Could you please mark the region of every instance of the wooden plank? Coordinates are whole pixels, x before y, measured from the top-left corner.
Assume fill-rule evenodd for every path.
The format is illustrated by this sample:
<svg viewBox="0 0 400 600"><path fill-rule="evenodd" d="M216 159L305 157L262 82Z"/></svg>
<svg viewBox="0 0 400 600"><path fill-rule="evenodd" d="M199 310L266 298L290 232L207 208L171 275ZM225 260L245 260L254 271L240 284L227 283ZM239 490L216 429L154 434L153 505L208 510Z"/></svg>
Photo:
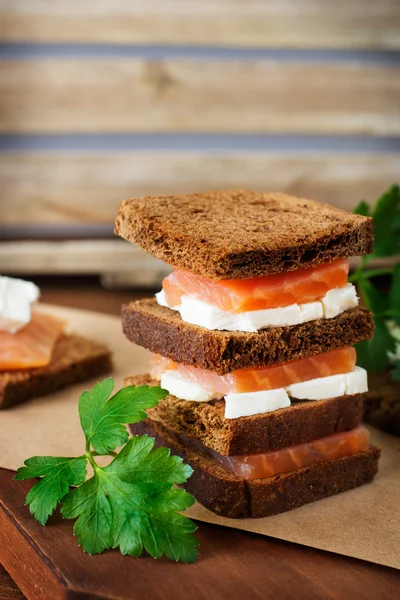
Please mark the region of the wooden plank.
<svg viewBox="0 0 400 600"><path fill-rule="evenodd" d="M103 286L109 289L114 289L130 287L151 288L159 288L162 280L171 270L169 266L127 242L118 239L114 240L79 240L57 241L26 241L0 242L0 273L13 276L48 275L100 275ZM375 268L379 267L390 266L399 262L400 256L374 260L371 266ZM350 259L351 269L355 269L360 263L360 258L355 257Z"/></svg>
<svg viewBox="0 0 400 600"><path fill-rule="evenodd" d="M0 93L0 133L104 132L177 132L269 134L273 133L381 135L390 136L400 135L400 65L360 61L311 61L182 59L174 58L158 60L132 58L57 59L3 60L1 64Z"/></svg>
<svg viewBox="0 0 400 600"><path fill-rule="evenodd" d="M200 556L198 562L188 566L165 559L153 560L150 556L137 559L112 551L92 557L82 551L72 533L72 522L61 519L59 514L52 516L50 525L43 527L30 516L24 501L31 482L12 482L13 473L0 468L0 558L29 600L79 600L100 599L138 600L144 598L173 598L182 600L190 596L198 600L227 600L234 597L250 599L265 598L266 589L270 598L306 600L331 600L333 588L338 599L351 600L356 597L362 600L393 600L397 597L400 575L395 570L361 561L227 528L201 523L197 533L200 543Z"/></svg>
<svg viewBox="0 0 400 600"><path fill-rule="evenodd" d="M383 0L376 2L369 0L341 0L334 2L322 2L318 0L268 0L228 0L193 2L185 2L181 0L149 0L145 2L138 0L97 0L94 7L92 0L34 0L2 0L0 13L1 41L80 42L135 43L156 44L230 45L255 47L338 48L400 48L400 7L397 0Z"/></svg>
<svg viewBox="0 0 400 600"><path fill-rule="evenodd" d="M26 600L26 598L18 588L14 582L2 566L0 564L0 598L3 600Z"/></svg>
<svg viewBox="0 0 400 600"><path fill-rule="evenodd" d="M170 272L170 268L165 264L127 242L118 239L110 240L43 241L29 241L7 242L0 243L0 274L23 274L28 276L34 274L48 275L53 274L66 274L70 275L124 273L128 275L129 283L149 287L160 284L163 277Z"/></svg>
<svg viewBox="0 0 400 600"><path fill-rule="evenodd" d="M400 180L400 160L397 154L355 155L341 155L329 153L293 154L240 153L190 152L96 152L50 152L22 153L0 153L1 207L1 225L54 225L113 224L121 199L146 195L177 193L238 187L271 191L279 190L292 194L311 198L351 210L361 198L373 202L391 184Z"/></svg>
<svg viewBox="0 0 400 600"><path fill-rule="evenodd" d="M62 278L56 277L57 285L53 278L35 278L35 282L39 285L41 293L40 303L53 304L60 306L111 314L118 316L121 314L121 307L123 303L154 296L154 289L144 289L134 290L125 288L124 290L111 292L103 289L98 281L94 281L92 277L84 280L71 277Z"/></svg>

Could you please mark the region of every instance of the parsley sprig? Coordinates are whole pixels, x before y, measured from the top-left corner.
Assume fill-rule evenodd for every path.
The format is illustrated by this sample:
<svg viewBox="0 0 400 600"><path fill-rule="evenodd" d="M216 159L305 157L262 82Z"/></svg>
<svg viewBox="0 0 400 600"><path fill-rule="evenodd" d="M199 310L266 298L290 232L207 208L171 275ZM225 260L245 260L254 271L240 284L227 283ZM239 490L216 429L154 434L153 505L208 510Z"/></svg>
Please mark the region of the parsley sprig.
<svg viewBox="0 0 400 600"><path fill-rule="evenodd" d="M154 448L154 439L146 435L130 437L125 423L136 423L146 418L146 409L156 406L159 400L166 396L167 392L159 387L131 386L122 389L111 397L114 386L113 378L108 378L81 394L78 407L81 425L86 439L85 454L75 458L37 456L26 460L15 476L17 480L41 478L31 489L25 499L31 513L43 526L60 502L62 516L67 519L75 519L74 532L81 547L90 554L100 553L109 548L119 548L122 554L140 556L144 549L155 558L165 555L171 559L188 563L196 560L198 541L193 534L197 527L192 521L180 513L194 503L194 497L173 485L186 482L193 470L177 456L172 456L167 448ZM108 466L100 467L95 460L95 456L110 455L114 457ZM87 479L88 462L93 470L93 476ZM118 454L113 450L123 446Z"/></svg>
<svg viewBox="0 0 400 600"><path fill-rule="evenodd" d="M396 336L400 326L400 262L394 266L371 269L367 268L373 259L395 256L400 254L400 189L398 185L393 185L378 199L373 209L364 201L360 202L354 210L355 213L373 217L375 233L374 252L370 255L362 257L360 265L349 279L356 284L363 304L374 313L375 332L373 339L363 341L356 346L357 350L358 364L371 372L379 373L393 366L392 378L400 381L400 358L397 357L396 348L399 342ZM385 294L374 285L374 278L387 274L392 277L389 292Z"/></svg>

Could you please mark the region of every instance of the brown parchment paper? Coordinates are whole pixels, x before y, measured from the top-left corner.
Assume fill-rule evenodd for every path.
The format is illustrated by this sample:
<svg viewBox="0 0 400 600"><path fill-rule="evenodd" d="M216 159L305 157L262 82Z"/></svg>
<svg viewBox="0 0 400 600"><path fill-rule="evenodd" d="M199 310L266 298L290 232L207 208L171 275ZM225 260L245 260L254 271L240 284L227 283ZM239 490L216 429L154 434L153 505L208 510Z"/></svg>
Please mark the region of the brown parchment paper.
<svg viewBox="0 0 400 600"><path fill-rule="evenodd" d="M373 443L383 448L379 472L373 483L340 495L317 502L283 514L261 519L232 520L216 516L198 503L190 508L187 514L194 519L253 532L357 558L400 569L400 440L377 431L371 428ZM83 445L83 435L80 428L77 410L77 401L80 393L91 386L94 382L87 382L49 396L37 399L8 411L0 411L0 467L14 470L23 464L24 459L36 455L72 456L81 454ZM129 343L122 334L119 318L92 312L43 305L44 309L65 318L70 323L70 328L82 334L108 343L114 354L115 368L113 374L117 389L121 386L124 376L148 371L148 352Z"/></svg>

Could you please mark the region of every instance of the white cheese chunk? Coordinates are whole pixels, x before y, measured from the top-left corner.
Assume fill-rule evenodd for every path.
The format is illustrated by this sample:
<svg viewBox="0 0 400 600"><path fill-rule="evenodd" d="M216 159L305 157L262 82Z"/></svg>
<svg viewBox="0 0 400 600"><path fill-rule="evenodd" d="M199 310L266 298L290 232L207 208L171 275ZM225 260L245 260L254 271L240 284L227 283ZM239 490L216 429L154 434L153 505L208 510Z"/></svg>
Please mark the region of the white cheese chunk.
<svg viewBox="0 0 400 600"><path fill-rule="evenodd" d="M31 304L39 299L40 293L39 288L31 282L8 277L0 276L0 331L5 331L11 333L15 333L29 323L31 318Z"/></svg>
<svg viewBox="0 0 400 600"><path fill-rule="evenodd" d="M368 392L368 375L366 370L360 367L356 366L353 371L345 375L346 383L346 389L345 393L349 395L354 394Z"/></svg>
<svg viewBox="0 0 400 600"><path fill-rule="evenodd" d="M323 316L322 305L318 302L301 305L295 304L280 308L267 309L237 313L231 313L223 311L217 307L206 303L191 296L183 296L181 305L179 311L183 320L190 323L204 327L210 330L223 330L234 331L255 332L266 327L273 327L294 325L308 321L314 320Z"/></svg>
<svg viewBox="0 0 400 600"><path fill-rule="evenodd" d="M230 393L225 396L225 418L231 419L274 411L283 408L290 407L290 396L295 400L322 400L339 396L361 393L368 391L367 378L367 371L357 366L353 371L349 373L319 378L291 385L285 388L242 393ZM180 399L190 401L205 402L222 398L222 395L208 391L198 384L187 380L177 371L166 371L161 378L161 387L168 390L171 394Z"/></svg>
<svg viewBox="0 0 400 600"><path fill-rule="evenodd" d="M230 393L225 398L225 418L231 419L274 411L290 406L290 400L288 395L284 389L280 389L243 393Z"/></svg>
<svg viewBox="0 0 400 600"><path fill-rule="evenodd" d="M322 303L318 301L304 304L300 304L301 318L301 323L302 323L318 319L323 318L323 310Z"/></svg>
<svg viewBox="0 0 400 600"><path fill-rule="evenodd" d="M171 370L163 373L161 377L161 387L167 390L171 394L180 399L199 402L205 402L222 398L223 396L214 392L205 389L197 383L184 379L178 371Z"/></svg>
<svg viewBox="0 0 400 600"><path fill-rule="evenodd" d="M285 388L291 397L300 400L322 400L339 396L361 393L368 391L367 372L363 369L359 367L355 367L353 371L349 373L330 376L318 378L291 385Z"/></svg>
<svg viewBox="0 0 400 600"><path fill-rule="evenodd" d="M295 304L283 307L236 313L226 312L217 307L202 301L193 296L182 296L181 305L173 307L169 307L163 290L156 294L157 304L179 311L183 321L212 330L219 330L253 332L270 327L281 327L295 325L315 320L321 318L331 318L353 306L357 306L358 301L354 286L351 283L344 287L331 290L319 301L299 305Z"/></svg>
<svg viewBox="0 0 400 600"><path fill-rule="evenodd" d="M324 318L333 318L345 311L358 305L358 299L354 285L349 283L342 288L336 288L329 290L321 300L323 308Z"/></svg>
<svg viewBox="0 0 400 600"><path fill-rule="evenodd" d="M293 384L287 387L286 389L290 396L300 400L306 399L309 400L321 400L345 395L346 384L345 375L333 375Z"/></svg>
<svg viewBox="0 0 400 600"><path fill-rule="evenodd" d="M156 299L158 304L161 306L169 308L173 308L169 306L167 302L164 290L162 289L161 291L155 294ZM178 308L174 307L175 310Z"/></svg>

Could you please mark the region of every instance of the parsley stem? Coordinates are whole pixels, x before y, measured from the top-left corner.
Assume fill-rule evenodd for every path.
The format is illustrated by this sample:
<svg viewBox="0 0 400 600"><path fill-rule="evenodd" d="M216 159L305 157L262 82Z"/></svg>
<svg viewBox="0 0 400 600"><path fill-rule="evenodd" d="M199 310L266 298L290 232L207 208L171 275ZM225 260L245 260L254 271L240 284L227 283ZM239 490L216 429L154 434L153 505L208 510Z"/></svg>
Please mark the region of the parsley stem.
<svg viewBox="0 0 400 600"><path fill-rule="evenodd" d="M86 456L90 463L94 471L96 472L98 469L99 468L93 457L93 455L90 449L90 442L86 442Z"/></svg>
<svg viewBox="0 0 400 600"><path fill-rule="evenodd" d="M362 256L361 261L359 265L353 274L349 278L350 282L358 280L361 274L362 274L367 262L367 258L366 256Z"/></svg>
<svg viewBox="0 0 400 600"><path fill-rule="evenodd" d="M349 282L355 283L361 279L369 279L377 276L389 274L393 274L394 267L383 267L381 268L373 269L365 271L359 268L349 277Z"/></svg>
<svg viewBox="0 0 400 600"><path fill-rule="evenodd" d="M84 457L88 459L94 471L97 471L99 468L97 464L94 459L95 456L102 456L102 454L90 450L90 442L86 442L86 451ZM107 454L107 455L115 457L118 456L116 452L110 450Z"/></svg>
<svg viewBox="0 0 400 600"><path fill-rule="evenodd" d="M117 452L113 451L109 450L105 456L111 456L115 457L117 456ZM95 457L100 456L104 456L104 454L101 454L97 452L91 452L92 456Z"/></svg>
<svg viewBox="0 0 400 600"><path fill-rule="evenodd" d="M375 313L375 317L382 318L399 317L400 315L400 311L395 309L388 309L386 310L381 312Z"/></svg>

